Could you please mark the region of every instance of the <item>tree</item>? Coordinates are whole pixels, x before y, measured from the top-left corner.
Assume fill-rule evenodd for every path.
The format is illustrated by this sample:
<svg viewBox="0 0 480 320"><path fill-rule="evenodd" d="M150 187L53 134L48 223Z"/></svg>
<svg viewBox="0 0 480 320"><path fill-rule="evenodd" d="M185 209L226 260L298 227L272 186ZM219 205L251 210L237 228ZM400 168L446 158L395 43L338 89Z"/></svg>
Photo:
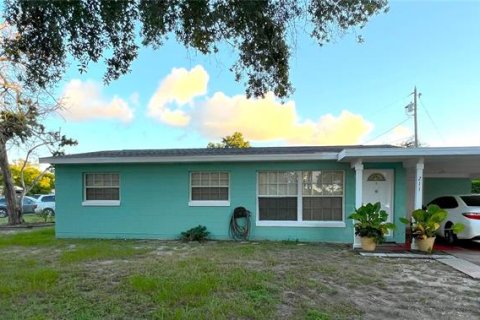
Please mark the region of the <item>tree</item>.
<svg viewBox="0 0 480 320"><path fill-rule="evenodd" d="M250 148L250 143L249 141L245 141L242 133L238 132L234 132L231 136L225 136L220 143L215 143L209 142L207 146L207 148Z"/></svg>
<svg viewBox="0 0 480 320"><path fill-rule="evenodd" d="M473 180L472 181L472 188L471 192L474 193L480 193L480 179L475 179Z"/></svg>
<svg viewBox="0 0 480 320"><path fill-rule="evenodd" d="M7 0L5 4L6 21L17 29L20 36L8 42L8 47L11 58L19 59L18 52L24 52L28 58L26 79L43 87L49 83L59 80L66 67L68 58L72 56L78 64L79 71L85 71L89 63L105 59L106 69L104 79L107 83L130 71L131 64L137 56L139 44L159 49L170 36L174 36L178 42L203 54L217 53L226 43L238 54L238 59L230 69L234 74L236 81L246 78L246 96L262 96L271 90L280 98L286 98L293 90L289 78L289 62L296 35L301 31L307 32L321 45L330 41L336 36L356 27L362 28L371 16L387 10L387 0L345 0L333 1L311 0L258 0L254 1L232 0L155 0L121 0L117 1L87 0L66 1L48 0L43 1Z"/></svg>
<svg viewBox="0 0 480 320"><path fill-rule="evenodd" d="M41 122L45 116L57 109L61 106L46 89L32 82L25 81L27 72L25 67L28 59L26 55L19 52L15 52L15 59L11 59L5 44L8 40L17 38L18 34L14 33L11 27L1 23L0 28L0 169L4 182L4 190L9 218L9 224L20 224L22 220L22 206L20 205L27 190L24 178L24 171L29 160L40 148L46 148L54 155L61 153L64 146L76 144L76 141L67 138L58 131L48 131ZM26 151L25 162L20 172L24 190L18 200L15 192L13 179L8 160L7 145L20 147Z"/></svg>
<svg viewBox="0 0 480 320"><path fill-rule="evenodd" d="M40 170L39 166L34 164L28 163L22 160L19 160L10 165L10 169L12 176L13 181L16 186L24 186L25 194L44 194L51 193L55 186L55 176L50 167L49 167L44 170ZM3 177L0 173L0 186L4 185ZM22 174L23 176L23 183L22 180Z"/></svg>

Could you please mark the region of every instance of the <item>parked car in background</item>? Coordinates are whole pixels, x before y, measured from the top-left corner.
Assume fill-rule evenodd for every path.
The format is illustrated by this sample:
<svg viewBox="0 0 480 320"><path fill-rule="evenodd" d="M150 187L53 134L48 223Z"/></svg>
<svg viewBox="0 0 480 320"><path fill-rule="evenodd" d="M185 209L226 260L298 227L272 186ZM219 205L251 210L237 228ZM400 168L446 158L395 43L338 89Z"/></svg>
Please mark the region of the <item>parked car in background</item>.
<svg viewBox="0 0 480 320"><path fill-rule="evenodd" d="M448 212L448 216L439 229L438 233L446 239L448 243L453 243L458 239L467 239L480 242L480 194L469 194L467 195L448 195L436 198L429 203L438 205L441 208ZM465 226L464 231L456 235L452 232L451 228L454 223L461 223Z"/></svg>
<svg viewBox="0 0 480 320"><path fill-rule="evenodd" d="M37 201L33 198L26 195L23 199L23 214L35 213L35 211L38 205ZM0 218L2 217L6 217L7 215L7 206L5 197L1 197L3 198L0 198Z"/></svg>
<svg viewBox="0 0 480 320"><path fill-rule="evenodd" d="M40 213L42 212L51 215L55 215L55 194L49 194L47 195L39 195L36 200L38 205L35 211L36 213Z"/></svg>

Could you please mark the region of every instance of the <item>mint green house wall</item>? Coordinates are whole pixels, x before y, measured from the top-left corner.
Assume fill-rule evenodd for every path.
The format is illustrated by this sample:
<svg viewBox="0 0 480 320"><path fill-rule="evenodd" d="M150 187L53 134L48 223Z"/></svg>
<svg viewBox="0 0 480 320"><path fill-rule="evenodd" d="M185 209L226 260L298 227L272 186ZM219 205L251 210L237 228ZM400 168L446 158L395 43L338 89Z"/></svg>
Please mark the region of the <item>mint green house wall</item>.
<svg viewBox="0 0 480 320"><path fill-rule="evenodd" d="M467 178L424 178L424 204L426 205L427 203L440 196L446 195L465 194L471 193L471 180Z"/></svg>
<svg viewBox="0 0 480 320"><path fill-rule="evenodd" d="M176 239L181 232L200 224L207 226L213 239L228 239L228 227L233 208L243 206L252 212L252 226L250 239L317 241L344 243L353 243L353 228L351 220L345 218L354 210L355 184L355 174L349 164L332 161L301 161L295 162L186 163L176 164L120 164L56 165L56 235L60 238L133 238ZM257 172L271 170L321 170L325 169L345 170L344 220L346 227L277 227L255 226L257 201L256 196ZM190 171L220 171L230 172L230 207L189 207ZM82 206L83 196L83 176L84 172L120 172L120 206ZM400 212L405 200L405 171L396 164L388 164L395 169L395 213ZM400 231L394 234L393 241L404 242L404 232Z"/></svg>

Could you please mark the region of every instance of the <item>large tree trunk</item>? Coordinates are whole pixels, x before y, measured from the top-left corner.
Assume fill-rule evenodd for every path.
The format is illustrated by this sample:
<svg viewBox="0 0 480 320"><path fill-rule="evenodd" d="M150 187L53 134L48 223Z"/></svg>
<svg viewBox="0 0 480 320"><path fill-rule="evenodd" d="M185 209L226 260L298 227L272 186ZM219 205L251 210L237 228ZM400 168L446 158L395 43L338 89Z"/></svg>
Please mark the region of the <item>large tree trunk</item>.
<svg viewBox="0 0 480 320"><path fill-rule="evenodd" d="M7 152L6 148L6 144L0 138L0 167L4 180L4 190L6 201L8 217L8 224L13 225L21 224L21 215L19 210L17 210L17 203L16 194L13 181L11 174L9 165Z"/></svg>

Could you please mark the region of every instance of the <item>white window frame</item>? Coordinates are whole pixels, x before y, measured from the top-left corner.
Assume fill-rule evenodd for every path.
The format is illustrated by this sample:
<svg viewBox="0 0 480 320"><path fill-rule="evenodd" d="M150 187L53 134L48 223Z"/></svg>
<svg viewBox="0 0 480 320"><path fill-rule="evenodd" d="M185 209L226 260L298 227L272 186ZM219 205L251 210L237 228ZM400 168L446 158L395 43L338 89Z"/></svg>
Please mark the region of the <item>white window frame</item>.
<svg viewBox="0 0 480 320"><path fill-rule="evenodd" d="M265 170L257 171L256 184L256 226L275 227L327 227L342 228L346 227L345 218L345 175L346 177L345 170L329 169L311 169L307 170ZM341 196L342 198L342 221L317 221L303 220L303 172L312 172L314 171L341 171L343 176L343 192ZM280 197L278 196L259 195L259 172L278 172L292 171L296 172L297 180L297 221L267 220L260 220L259 213L260 213L259 206L259 197ZM336 195L333 197L337 197L340 195ZM284 196L288 198L288 195Z"/></svg>
<svg viewBox="0 0 480 320"><path fill-rule="evenodd" d="M230 206L230 197L231 183L230 172L222 170L216 171L199 170L197 171L193 171L189 172L189 199L188 206L197 207L197 206L202 207L226 207ZM228 192L228 200L192 200L192 173L226 173L228 177L228 186L227 184ZM204 186L207 187L213 187L211 186ZM224 186L218 186L221 187L226 187Z"/></svg>
<svg viewBox="0 0 480 320"><path fill-rule="evenodd" d="M121 177L119 172L87 172L83 173L83 199L82 206L119 206L121 202ZM88 200L86 199L87 195L87 184L86 177L90 174L117 174L119 179L118 187L119 191L119 200ZM96 188L95 186L91 186L88 188ZM104 187L97 187L100 188L106 188Z"/></svg>

